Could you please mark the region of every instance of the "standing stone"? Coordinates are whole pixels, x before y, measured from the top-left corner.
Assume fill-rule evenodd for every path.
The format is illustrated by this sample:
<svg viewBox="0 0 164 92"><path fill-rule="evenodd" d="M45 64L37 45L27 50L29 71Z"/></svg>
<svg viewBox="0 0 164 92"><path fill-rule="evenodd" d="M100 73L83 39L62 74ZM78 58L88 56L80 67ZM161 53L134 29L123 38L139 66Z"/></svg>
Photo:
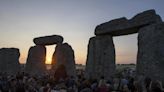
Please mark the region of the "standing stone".
<svg viewBox="0 0 164 92"><path fill-rule="evenodd" d="M137 71L138 75L147 76L153 79L157 79L163 81L164 83L164 23L160 22L162 23L153 24L143 28L142 27L139 31L138 40L138 48L137 65Z"/></svg>
<svg viewBox="0 0 164 92"><path fill-rule="evenodd" d="M19 60L20 54L19 49L15 48L4 48L0 49L0 72L5 72L9 74L14 74L20 71L20 65Z"/></svg>
<svg viewBox="0 0 164 92"><path fill-rule="evenodd" d="M98 79L102 76L106 77L105 78L105 79L109 79L114 75L115 71L115 51L112 37L109 35L104 36L106 35L102 36L100 36L92 37L89 42L88 47L88 51L87 60L86 64L85 77L89 79L89 78L96 79L94 78Z"/></svg>
<svg viewBox="0 0 164 92"><path fill-rule="evenodd" d="M35 75L39 75L43 74L46 70L45 62L46 56L46 48L43 46L36 45L38 46L34 46L29 49L28 56L26 64L26 68L25 71L30 74Z"/></svg>
<svg viewBox="0 0 164 92"><path fill-rule="evenodd" d="M59 35L53 35L49 36L39 37L33 39L33 42L37 45L51 45L61 43L63 42L63 37Z"/></svg>
<svg viewBox="0 0 164 92"><path fill-rule="evenodd" d="M74 52L72 48L69 44L66 43L62 44L57 44L57 46L56 46L54 54L53 53L52 64L53 64L52 69L54 70L58 69L58 67L62 65L65 66L67 74L69 75L67 76L72 76L76 77L75 60L74 53Z"/></svg>

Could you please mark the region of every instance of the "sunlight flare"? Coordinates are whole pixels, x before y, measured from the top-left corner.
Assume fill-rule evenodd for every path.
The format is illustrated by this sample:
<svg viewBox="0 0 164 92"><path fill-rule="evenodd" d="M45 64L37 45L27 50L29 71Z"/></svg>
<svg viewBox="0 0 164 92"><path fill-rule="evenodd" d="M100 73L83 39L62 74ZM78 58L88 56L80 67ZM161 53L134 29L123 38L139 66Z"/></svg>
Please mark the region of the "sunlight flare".
<svg viewBox="0 0 164 92"><path fill-rule="evenodd" d="M46 62L44 63L48 64L51 64L52 62L52 61L51 57L46 57Z"/></svg>

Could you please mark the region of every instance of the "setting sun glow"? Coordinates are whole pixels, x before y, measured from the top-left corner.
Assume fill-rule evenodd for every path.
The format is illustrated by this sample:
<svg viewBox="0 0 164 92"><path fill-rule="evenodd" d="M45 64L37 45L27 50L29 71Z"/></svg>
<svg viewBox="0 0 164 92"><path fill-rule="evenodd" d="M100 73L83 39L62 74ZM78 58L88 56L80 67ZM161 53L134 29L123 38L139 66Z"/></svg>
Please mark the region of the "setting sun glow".
<svg viewBox="0 0 164 92"><path fill-rule="evenodd" d="M48 64L51 64L52 63L52 59L50 57L46 57L46 62L44 63Z"/></svg>

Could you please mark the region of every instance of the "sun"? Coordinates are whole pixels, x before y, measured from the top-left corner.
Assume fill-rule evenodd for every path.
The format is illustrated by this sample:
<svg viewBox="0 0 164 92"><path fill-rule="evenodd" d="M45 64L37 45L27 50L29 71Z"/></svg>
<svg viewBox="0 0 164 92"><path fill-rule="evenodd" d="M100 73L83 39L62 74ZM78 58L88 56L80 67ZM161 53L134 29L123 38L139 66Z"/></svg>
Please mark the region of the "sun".
<svg viewBox="0 0 164 92"><path fill-rule="evenodd" d="M48 64L51 64L52 63L52 59L50 57L46 57L46 62L44 63Z"/></svg>

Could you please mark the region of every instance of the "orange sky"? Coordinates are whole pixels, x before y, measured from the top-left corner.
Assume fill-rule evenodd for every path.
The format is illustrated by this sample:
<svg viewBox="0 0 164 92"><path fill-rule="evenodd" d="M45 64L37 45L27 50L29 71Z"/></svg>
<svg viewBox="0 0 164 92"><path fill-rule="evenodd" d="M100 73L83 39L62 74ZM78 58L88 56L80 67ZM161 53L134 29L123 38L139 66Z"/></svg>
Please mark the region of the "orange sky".
<svg viewBox="0 0 164 92"><path fill-rule="evenodd" d="M130 35L124 36L114 37L115 50L116 54L116 63L119 64L123 63L125 64L132 63L136 63L137 49L137 34L132 34L134 35ZM87 55L87 48L84 50L79 50L83 47L82 46L77 44L76 48L77 47L79 47L74 49L72 45L72 47L74 50L75 56L75 60L77 64L84 64L85 66ZM51 62L52 56L55 50L55 46L57 45L53 45L51 46L46 46L46 47L47 52L46 59L45 63L47 64L51 64ZM25 53L22 53L20 59L20 63L25 63L27 56L27 52L23 52ZM133 43L129 45L126 43L132 42L133 40Z"/></svg>

